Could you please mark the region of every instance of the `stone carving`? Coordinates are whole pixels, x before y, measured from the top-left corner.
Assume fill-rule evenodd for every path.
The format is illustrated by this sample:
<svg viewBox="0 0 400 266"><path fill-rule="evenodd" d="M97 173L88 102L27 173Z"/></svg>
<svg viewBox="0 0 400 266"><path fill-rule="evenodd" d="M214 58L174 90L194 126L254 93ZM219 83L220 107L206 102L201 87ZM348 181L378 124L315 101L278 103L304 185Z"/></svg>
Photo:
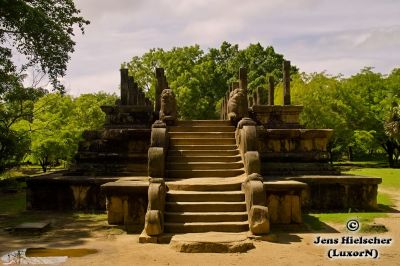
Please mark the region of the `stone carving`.
<svg viewBox="0 0 400 266"><path fill-rule="evenodd" d="M161 101L160 116L160 120L167 121L172 121L176 120L177 115L177 111L175 95L171 89L164 89L161 94Z"/></svg>
<svg viewBox="0 0 400 266"><path fill-rule="evenodd" d="M261 175L255 173L248 175L245 181L242 185L242 189L245 193L246 207L248 213L249 225L250 230L254 235L264 234L268 233L270 228L269 219L268 209L269 208L265 207L266 203L266 195L264 190L263 179Z"/></svg>
<svg viewBox="0 0 400 266"><path fill-rule="evenodd" d="M248 115L247 114L248 109L246 95L243 89L234 89L230 94L230 95L227 108L228 110L228 120L230 120L236 123L242 118Z"/></svg>
<svg viewBox="0 0 400 266"><path fill-rule="evenodd" d="M249 213L249 227L251 232L256 235L265 234L269 232L270 228L269 217L268 208L264 206L257 205L253 205Z"/></svg>

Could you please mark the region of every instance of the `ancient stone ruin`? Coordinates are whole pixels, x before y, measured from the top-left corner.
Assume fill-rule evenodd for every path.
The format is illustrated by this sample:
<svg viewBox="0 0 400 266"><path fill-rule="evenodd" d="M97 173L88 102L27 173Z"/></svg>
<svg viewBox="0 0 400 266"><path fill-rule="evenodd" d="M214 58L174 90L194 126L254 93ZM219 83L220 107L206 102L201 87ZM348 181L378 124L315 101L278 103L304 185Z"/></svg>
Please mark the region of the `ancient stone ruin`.
<svg viewBox="0 0 400 266"><path fill-rule="evenodd" d="M84 139L80 144L74 168L67 172L28 179L28 207L32 209L56 209L107 210L109 224L123 225L128 232L141 232L140 242L163 242L168 234L215 232L249 232L253 235L266 235L276 226L302 223L302 210L325 211L355 209L367 209L376 207L377 187L382 179L340 175L329 163L328 142L333 132L329 129L304 129L298 121L303 106L291 105L290 92L290 61L283 61L284 106L274 105L274 80L270 77L268 95L262 95L264 90L260 88L251 94L248 90L246 68L239 69L239 82L232 84L221 103L221 120L203 120L183 121L178 119L174 92L169 88L163 69L156 69L156 100L154 104L146 98L126 69L121 69L121 99L113 106L102 106L106 120L103 130L84 132Z"/></svg>

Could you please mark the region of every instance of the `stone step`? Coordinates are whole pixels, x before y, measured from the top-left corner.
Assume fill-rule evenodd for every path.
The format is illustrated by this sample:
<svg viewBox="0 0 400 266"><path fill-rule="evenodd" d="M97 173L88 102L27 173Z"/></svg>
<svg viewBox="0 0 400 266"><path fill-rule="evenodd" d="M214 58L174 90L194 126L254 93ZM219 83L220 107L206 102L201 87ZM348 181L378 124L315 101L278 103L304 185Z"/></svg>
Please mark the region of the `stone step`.
<svg viewBox="0 0 400 266"><path fill-rule="evenodd" d="M166 202L165 208L166 212L242 212L246 211L246 206L245 202Z"/></svg>
<svg viewBox="0 0 400 266"><path fill-rule="evenodd" d="M169 133L174 132L235 132L235 127L233 126L171 126L173 127L169 127L168 130Z"/></svg>
<svg viewBox="0 0 400 266"><path fill-rule="evenodd" d="M171 179L167 180L166 184L169 190L194 191L240 191L242 182L244 181L244 177L237 177L233 178L192 178L175 180Z"/></svg>
<svg viewBox="0 0 400 266"><path fill-rule="evenodd" d="M165 212L164 218L166 223L178 223L199 222L243 222L247 221L248 217L247 212Z"/></svg>
<svg viewBox="0 0 400 266"><path fill-rule="evenodd" d="M233 138L169 138L169 143L172 148L177 145L236 145L236 140Z"/></svg>
<svg viewBox="0 0 400 266"><path fill-rule="evenodd" d="M229 144L231 145L174 145L173 147L169 147L170 150L179 150L183 151L188 150L206 150L211 151L209 150L216 151L238 151L237 148L236 143L235 145Z"/></svg>
<svg viewBox="0 0 400 266"><path fill-rule="evenodd" d="M192 191L172 190L168 190L166 197L166 201L171 202L195 202L199 201L204 202L208 201L215 202L241 202L245 201L245 194L241 191Z"/></svg>
<svg viewBox="0 0 400 266"><path fill-rule="evenodd" d="M241 157L240 155L230 156L188 156L183 155L179 156L168 156L167 158L167 162L173 163L194 162L237 162L241 161Z"/></svg>
<svg viewBox="0 0 400 266"><path fill-rule="evenodd" d="M179 120L181 121L176 121L175 125L178 126L184 126L188 127L197 126L232 126L231 122L226 120Z"/></svg>
<svg viewBox="0 0 400 266"><path fill-rule="evenodd" d="M207 149L201 150L190 149L186 150L175 150L177 149L172 150L168 150L168 154L167 155L171 157L175 156L180 157L180 156L184 157L199 156L219 156L223 157L228 156L239 156L240 158L239 150L236 149L236 146L234 146L234 149L222 150L205 150ZM192 146L188 147L192 149Z"/></svg>
<svg viewBox="0 0 400 266"><path fill-rule="evenodd" d="M187 138L191 139L195 138L206 139L212 139L231 138L235 139L235 132L168 132L170 138Z"/></svg>
<svg viewBox="0 0 400 266"><path fill-rule="evenodd" d="M241 169L245 166L243 164L240 160L239 162L185 162L175 163L168 162L167 165L167 169L170 170L220 170L224 170Z"/></svg>
<svg viewBox="0 0 400 266"><path fill-rule="evenodd" d="M244 174L244 169L228 169L230 170L222 169L224 170L219 169L216 169L212 170L167 170L166 172L167 178L185 178L206 177L233 177Z"/></svg>
<svg viewBox="0 0 400 266"><path fill-rule="evenodd" d="M165 223L164 228L165 232L170 233L200 233L213 231L218 232L244 232L249 230L249 226L247 221L243 222L222 222L204 223L200 222L186 223Z"/></svg>

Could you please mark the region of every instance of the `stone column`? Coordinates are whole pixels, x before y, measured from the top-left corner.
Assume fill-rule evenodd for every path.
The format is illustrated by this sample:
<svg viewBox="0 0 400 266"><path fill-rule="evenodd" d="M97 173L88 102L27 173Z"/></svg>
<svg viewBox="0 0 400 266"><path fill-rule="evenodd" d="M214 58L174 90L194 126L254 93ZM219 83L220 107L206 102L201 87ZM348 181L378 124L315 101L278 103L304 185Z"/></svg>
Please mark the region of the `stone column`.
<svg viewBox="0 0 400 266"><path fill-rule="evenodd" d="M232 87L231 91L232 91L240 87L240 83L238 82L234 82L232 83Z"/></svg>
<svg viewBox="0 0 400 266"><path fill-rule="evenodd" d="M258 87L256 91L257 103L255 104L260 105L264 104L263 100L262 99L263 89L262 87Z"/></svg>
<svg viewBox="0 0 400 266"><path fill-rule="evenodd" d="M252 96L253 94L253 105L259 105L259 101L258 97L257 92L253 92Z"/></svg>
<svg viewBox="0 0 400 266"><path fill-rule="evenodd" d="M247 96L247 69L245 68L240 68L239 71L239 88L243 90L246 96Z"/></svg>
<svg viewBox="0 0 400 266"><path fill-rule="evenodd" d="M274 89L275 83L274 85L274 80L273 76L269 76L269 90L268 105L274 105Z"/></svg>
<svg viewBox="0 0 400 266"><path fill-rule="evenodd" d="M127 105L128 97L128 69L120 69L121 82L120 86L121 94L121 105Z"/></svg>
<svg viewBox="0 0 400 266"><path fill-rule="evenodd" d="M291 104L290 93L290 61L288 61L284 60L283 65L283 101L284 105L289 105Z"/></svg>
<svg viewBox="0 0 400 266"><path fill-rule="evenodd" d="M162 68L156 68L156 78L157 80L155 90L155 113L158 114L159 114L161 103L161 99L160 99L163 88L164 76L164 69Z"/></svg>
<svg viewBox="0 0 400 266"><path fill-rule="evenodd" d="M135 86L135 83L133 77L129 76L128 77L128 91L127 104L130 105L137 105L137 100L138 96L137 89Z"/></svg>

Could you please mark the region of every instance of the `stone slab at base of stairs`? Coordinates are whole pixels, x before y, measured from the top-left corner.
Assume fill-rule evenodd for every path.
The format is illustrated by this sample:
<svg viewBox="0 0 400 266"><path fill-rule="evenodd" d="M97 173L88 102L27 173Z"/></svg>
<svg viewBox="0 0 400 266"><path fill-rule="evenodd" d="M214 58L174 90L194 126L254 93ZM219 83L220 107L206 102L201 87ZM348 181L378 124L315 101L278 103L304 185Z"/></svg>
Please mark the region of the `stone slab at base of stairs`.
<svg viewBox="0 0 400 266"><path fill-rule="evenodd" d="M177 251L187 253L231 253L246 252L251 249L255 248L253 241L249 240L246 233L233 233L211 232L205 233L194 233L182 234L174 235L171 239L170 243L170 247Z"/></svg>

